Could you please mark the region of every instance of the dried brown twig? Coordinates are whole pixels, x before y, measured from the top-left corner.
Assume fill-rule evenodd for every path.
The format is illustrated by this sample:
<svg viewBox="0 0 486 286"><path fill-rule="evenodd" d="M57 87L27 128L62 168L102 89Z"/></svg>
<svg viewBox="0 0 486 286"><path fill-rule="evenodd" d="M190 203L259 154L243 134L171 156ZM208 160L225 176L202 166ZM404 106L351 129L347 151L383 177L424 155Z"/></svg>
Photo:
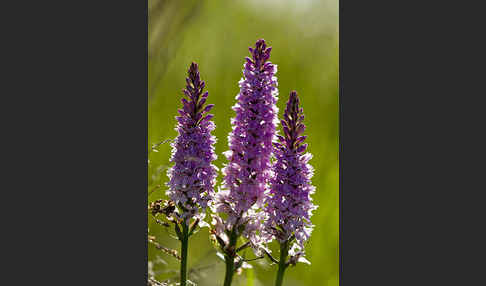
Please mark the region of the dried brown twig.
<svg viewBox="0 0 486 286"><path fill-rule="evenodd" d="M270 253L265 250L264 251L265 253L268 257L273 263L279 264L279 261L274 258Z"/></svg>
<svg viewBox="0 0 486 286"><path fill-rule="evenodd" d="M149 236L148 241L149 242L153 244L156 248L173 257L179 260L180 262L181 258L180 256L179 256L177 251L163 246L159 244L159 243L155 241L155 237L151 236Z"/></svg>
<svg viewBox="0 0 486 286"><path fill-rule="evenodd" d="M160 282L151 277L149 277L147 283L148 281L147 285L150 286L167 286L170 285L164 282Z"/></svg>

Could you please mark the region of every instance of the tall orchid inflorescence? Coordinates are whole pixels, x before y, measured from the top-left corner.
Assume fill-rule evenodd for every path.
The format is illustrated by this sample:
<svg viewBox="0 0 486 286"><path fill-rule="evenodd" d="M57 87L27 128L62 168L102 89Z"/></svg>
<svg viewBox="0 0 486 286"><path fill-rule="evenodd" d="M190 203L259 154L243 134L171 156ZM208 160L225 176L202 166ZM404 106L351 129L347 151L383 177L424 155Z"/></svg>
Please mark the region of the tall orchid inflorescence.
<svg viewBox="0 0 486 286"><path fill-rule="evenodd" d="M183 108L178 110L180 116L175 117L178 122L176 129L179 135L172 144L173 147L171 161L176 164L168 171L169 182L167 194L170 198L180 209L180 218L185 220L187 224L191 218L202 220L205 215L205 210L212 199L214 194L214 190L215 178L217 174L217 168L211 163L217 158L214 152L215 137L211 135L211 131L216 127L211 120L213 114L206 114L215 105L211 104L204 106L209 92L202 93L205 86L205 82L201 81L197 63L192 63L188 71L187 85L183 92L187 99L182 97Z"/></svg>
<svg viewBox="0 0 486 286"><path fill-rule="evenodd" d="M170 198L173 205L171 214L177 236L181 243L181 256L180 285L185 286L187 281L187 263L188 239L193 234L197 227L202 225L206 209L214 194L214 186L217 169L212 163L216 158L214 151L215 136L210 135L215 126L211 119L214 115L206 114L213 106L212 104L204 105L208 96L208 92L202 93L206 83L201 81L197 63L192 63L188 71L187 85L183 92L187 98L182 98L183 108L178 110L180 116L176 117L178 123L176 129L179 134L172 144L173 149L171 160L175 165L168 172L169 181L167 194ZM191 218L195 221L190 224Z"/></svg>
<svg viewBox="0 0 486 286"><path fill-rule="evenodd" d="M283 280L283 272L288 265L295 265L297 261L307 261L303 258L304 252L304 244L308 239L313 228L310 218L315 207L310 196L315 190L311 183L311 178L313 174L313 168L307 163L312 157L310 153L305 153L307 146L304 142L307 136L301 136L305 129L303 109L299 105L299 99L296 92L292 91L289 98L281 124L283 129L283 136L277 135L278 141L274 143L274 152L276 159L273 170L276 175L272 178L270 196L267 197L265 211L268 216L265 226L265 230L267 234L277 239L281 246L280 251L279 273L281 277L276 279ZM290 258L286 261L288 254ZM277 285L282 285L277 281Z"/></svg>
<svg viewBox="0 0 486 286"><path fill-rule="evenodd" d="M233 108L237 115L231 121L233 128L228 137L229 149L225 154L229 162L223 170L224 178L224 188L217 193L213 212L226 214L226 220L217 215L213 215L213 223L215 227L213 232L225 254L226 264L232 264L236 255L236 242L239 237L243 236L249 239L249 244L257 251L264 242L259 234L263 212L256 211L261 207L264 200L264 195L271 170L270 157L272 153L272 144L275 134L278 110L276 104L278 94L276 74L277 66L268 61L271 49L267 46L264 40L258 40L254 48L249 48L252 58L247 57L243 72L244 77L239 81L240 91L236 97L237 101ZM227 278L231 280L232 270L227 268Z"/></svg>

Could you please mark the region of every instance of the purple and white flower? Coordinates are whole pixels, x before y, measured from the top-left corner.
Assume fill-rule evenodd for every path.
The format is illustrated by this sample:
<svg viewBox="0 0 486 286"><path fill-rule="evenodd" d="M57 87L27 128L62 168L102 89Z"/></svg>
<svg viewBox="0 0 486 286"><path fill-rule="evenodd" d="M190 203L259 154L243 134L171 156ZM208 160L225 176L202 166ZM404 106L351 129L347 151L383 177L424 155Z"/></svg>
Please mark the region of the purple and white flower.
<svg viewBox="0 0 486 286"><path fill-rule="evenodd" d="M312 202L311 194L315 192L315 187L310 183L313 175L313 168L307 163L313 156L309 153L305 153L307 146L304 142L307 136L301 136L305 129L303 109L299 105L299 99L296 92L292 91L289 98L281 124L283 129L283 136L277 135L278 141L274 143L274 152L276 159L273 168L274 175L271 181L271 189L266 201L265 211L268 216L265 225L266 234L277 239L281 244L295 238L289 254L296 259L303 256L304 244L309 238L313 228L310 218L313 210L317 208Z"/></svg>
<svg viewBox="0 0 486 286"><path fill-rule="evenodd" d="M213 211L217 213L224 213L228 217L224 220L216 216L212 219L216 233L224 240L229 240L225 231L238 231L237 236L242 235L247 238L255 249L263 245L262 236L258 234L262 227L262 221L264 213L258 210L263 205L265 194L271 174L271 167L270 158L272 154L272 143L275 137L278 110L276 106L278 93L276 73L277 66L268 61L272 47L268 47L263 39L257 41L254 48L249 48L251 58L247 57L244 65L243 76L239 83L240 91L236 97L237 103L233 106L236 116L231 120L232 130L228 137L229 150L224 153L229 162L225 166L223 170L224 178L223 188L218 192Z"/></svg>
<svg viewBox="0 0 486 286"><path fill-rule="evenodd" d="M177 111L181 114L176 117L177 123L176 129L178 136L171 145L173 149L170 161L176 164L166 172L169 178L167 195L180 209L180 217L188 223L191 218L203 220L205 215L205 210L214 196L214 186L218 169L211 163L217 158L214 151L215 137L210 134L215 129L215 125L211 120L213 114L206 114L213 108L213 104L205 105L209 92L202 93L206 82L201 81L197 63L192 63L188 71L187 84L183 92L187 98L182 98L183 107Z"/></svg>

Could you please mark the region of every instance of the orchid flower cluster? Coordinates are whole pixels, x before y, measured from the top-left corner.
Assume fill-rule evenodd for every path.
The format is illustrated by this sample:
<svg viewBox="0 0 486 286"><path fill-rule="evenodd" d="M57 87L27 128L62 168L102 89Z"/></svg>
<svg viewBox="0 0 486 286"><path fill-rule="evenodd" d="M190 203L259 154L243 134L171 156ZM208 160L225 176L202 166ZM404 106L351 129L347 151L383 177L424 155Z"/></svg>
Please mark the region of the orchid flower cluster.
<svg viewBox="0 0 486 286"><path fill-rule="evenodd" d="M213 147L217 139L210 134L215 128L210 111L214 105L206 103L208 92L202 93L206 83L201 80L197 63L192 63L188 71L187 84L183 92L187 99L182 97L182 106L176 119L178 136L172 144L173 149L171 160L174 164L168 171L168 201L159 200L151 205L152 215L163 214L169 221L161 224L168 226L173 222L176 234L181 243L181 275L180 285L186 285L188 238L200 227L209 225L204 221L206 212L211 211L211 238L220 249L226 264L225 286L231 285L234 273L247 263L237 252L251 246L257 257L262 258L266 255L273 262L279 264L276 285L282 285L284 271L289 266L301 262L308 262L304 257L304 248L313 228L310 218L315 207L310 196L315 190L310 181L314 171L308 163L312 156L306 152L304 116L297 92L291 91L282 120L278 121L278 109L276 105L278 98L277 66L269 61L271 49L262 38L249 48L251 56L246 58L243 70L243 76L239 83L240 91L236 97L237 103L232 107L236 114L231 120L232 129L228 137L229 150L223 153L228 161L222 170L224 179L221 187L215 193L216 177L219 170L211 163L217 158ZM280 261L274 259L267 245L275 239L280 245ZM280 122L284 135L278 135L277 128Z"/></svg>
<svg viewBox="0 0 486 286"><path fill-rule="evenodd" d="M206 82L201 81L197 63L192 63L188 71L187 84L183 92L186 97L181 99L183 107L177 111L181 114L175 118L178 123L176 129L179 135L172 144L172 156L170 161L176 164L167 172L169 179L167 195L180 209L179 217L188 223L190 219L194 218L202 222L205 216L205 211L209 202L213 199L215 180L218 170L211 162L217 159L214 150L215 137L210 134L216 128L212 120L213 114L206 114L213 108L213 104L204 105L208 97L208 92L202 93Z"/></svg>
<svg viewBox="0 0 486 286"><path fill-rule="evenodd" d="M215 227L215 234L224 241L225 245L231 244L228 233L234 232L237 237L241 235L248 239L252 247L258 252L264 242L258 234L262 228L261 223L263 213L259 211L262 207L271 170L270 160L276 127L278 110L276 106L278 91L277 92L276 66L269 62L271 48L267 48L264 40L258 40L255 49L251 48L252 58L247 57L243 71L244 77L239 81L240 91L236 98L237 102L232 108L237 114L231 121L233 128L228 138L230 150L225 153L228 163L223 170L224 178L223 189L218 191L213 210L213 223ZM227 219L223 220L217 213L223 213L227 214Z"/></svg>

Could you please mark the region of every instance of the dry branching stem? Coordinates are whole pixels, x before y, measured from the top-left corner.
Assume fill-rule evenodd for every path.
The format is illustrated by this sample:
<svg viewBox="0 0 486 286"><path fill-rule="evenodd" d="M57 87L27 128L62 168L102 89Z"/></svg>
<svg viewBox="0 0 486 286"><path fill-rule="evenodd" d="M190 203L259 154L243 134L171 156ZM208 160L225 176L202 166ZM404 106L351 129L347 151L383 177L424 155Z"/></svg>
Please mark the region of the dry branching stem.
<svg viewBox="0 0 486 286"><path fill-rule="evenodd" d="M148 241L149 242L153 244L156 248L173 257L179 260L180 262L181 258L178 254L177 251L163 246L161 245L157 242L151 238L149 238Z"/></svg>

